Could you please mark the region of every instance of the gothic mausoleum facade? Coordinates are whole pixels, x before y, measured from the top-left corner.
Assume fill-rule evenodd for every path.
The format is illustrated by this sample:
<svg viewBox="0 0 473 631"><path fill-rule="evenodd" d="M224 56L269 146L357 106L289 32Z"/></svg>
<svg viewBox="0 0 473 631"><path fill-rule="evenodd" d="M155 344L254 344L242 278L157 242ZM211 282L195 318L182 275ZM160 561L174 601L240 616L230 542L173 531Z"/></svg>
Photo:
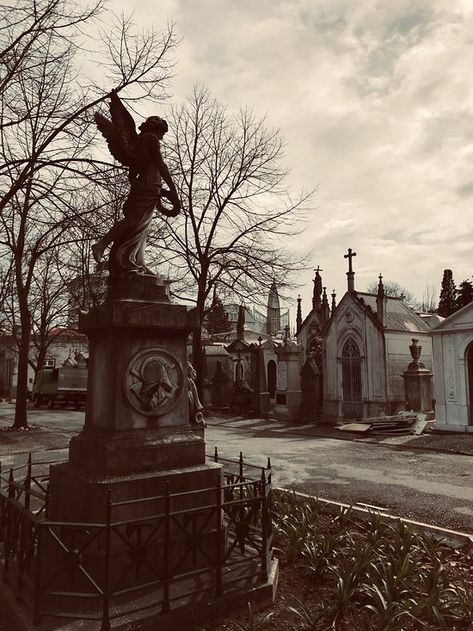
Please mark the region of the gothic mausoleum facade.
<svg viewBox="0 0 473 631"><path fill-rule="evenodd" d="M422 349L422 361L428 369L432 369L432 345L429 326L400 298L388 297L380 275L377 294L356 291L352 261L355 254L350 249L345 257L350 262L347 274L347 291L337 305L334 292L330 309L318 267L314 283L313 309L298 328L298 343L305 358L319 345L322 368L323 416L327 421L347 418L367 418L396 413L406 409L406 397L403 373L412 360L409 349L413 338L418 339Z"/></svg>

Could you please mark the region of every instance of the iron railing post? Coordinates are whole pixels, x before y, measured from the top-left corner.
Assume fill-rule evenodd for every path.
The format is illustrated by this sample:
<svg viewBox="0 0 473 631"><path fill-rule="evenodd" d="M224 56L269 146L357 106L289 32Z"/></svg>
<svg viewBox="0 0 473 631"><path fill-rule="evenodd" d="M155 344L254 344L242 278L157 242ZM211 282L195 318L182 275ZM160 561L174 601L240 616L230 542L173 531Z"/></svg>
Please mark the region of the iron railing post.
<svg viewBox="0 0 473 631"><path fill-rule="evenodd" d="M245 554L245 548L244 525L245 517L244 496L243 479L244 467L243 454L240 450L239 463L239 497L240 501L238 515L239 513L239 545L241 554Z"/></svg>
<svg viewBox="0 0 473 631"><path fill-rule="evenodd" d="M105 560L104 571L103 594L103 601L102 618L101 631L110 631L110 600L111 596L110 583L110 567L111 545L111 523L112 509L111 490L108 488L107 495L105 529L105 543L104 556Z"/></svg>
<svg viewBox="0 0 473 631"><path fill-rule="evenodd" d="M14 497L14 487L13 468L10 468L8 483L8 497L6 498L5 525L4 555L4 566L3 581L8 583L8 576L10 560L12 529L12 509L11 502Z"/></svg>
<svg viewBox="0 0 473 631"><path fill-rule="evenodd" d="M268 578L268 569L267 565L268 559L268 543L267 520L267 512L266 489L266 473L263 467L261 478L261 491L262 495L261 499L262 521L261 519L262 527L262 577L262 582L267 582Z"/></svg>
<svg viewBox="0 0 473 631"><path fill-rule="evenodd" d="M217 446L215 446L214 451L214 462L217 463L218 463L218 451Z"/></svg>
<svg viewBox="0 0 473 631"><path fill-rule="evenodd" d="M28 458L27 468L27 472L24 485L25 499L25 507L28 511L30 508L31 490L32 468L32 456L30 451Z"/></svg>
<svg viewBox="0 0 473 631"><path fill-rule="evenodd" d="M216 529L216 595L220 597L223 593L222 574L222 563L223 565L221 550L222 552L223 539L222 516L222 488L221 484L223 478L219 475L217 484L216 511L217 518Z"/></svg>
<svg viewBox="0 0 473 631"><path fill-rule="evenodd" d="M33 621L34 625L39 625L41 621L41 581L43 546L43 529L47 528L47 524L37 522L37 543L35 561L34 584Z"/></svg>
<svg viewBox="0 0 473 631"><path fill-rule="evenodd" d="M165 505L164 544L163 556L164 576L163 594L162 613L168 613L170 609L169 599L170 567L170 561L169 557L170 549L170 501L169 480L166 480Z"/></svg>

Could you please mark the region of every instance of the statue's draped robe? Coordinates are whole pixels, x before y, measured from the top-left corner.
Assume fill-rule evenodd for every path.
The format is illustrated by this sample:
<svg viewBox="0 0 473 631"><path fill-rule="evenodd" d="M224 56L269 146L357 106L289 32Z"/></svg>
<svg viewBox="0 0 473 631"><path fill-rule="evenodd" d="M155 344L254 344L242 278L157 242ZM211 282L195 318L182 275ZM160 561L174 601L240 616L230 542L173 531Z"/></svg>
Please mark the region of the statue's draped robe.
<svg viewBox="0 0 473 631"><path fill-rule="evenodd" d="M123 207L124 220L126 224L123 236L115 240L110 251L109 264L109 270L112 277L131 272L140 273L153 273L145 266L144 251L148 231L155 208L159 202L160 198L162 180L158 169L159 141L155 134L147 133L141 133L136 139L136 168L138 175L131 185L131 189Z"/></svg>

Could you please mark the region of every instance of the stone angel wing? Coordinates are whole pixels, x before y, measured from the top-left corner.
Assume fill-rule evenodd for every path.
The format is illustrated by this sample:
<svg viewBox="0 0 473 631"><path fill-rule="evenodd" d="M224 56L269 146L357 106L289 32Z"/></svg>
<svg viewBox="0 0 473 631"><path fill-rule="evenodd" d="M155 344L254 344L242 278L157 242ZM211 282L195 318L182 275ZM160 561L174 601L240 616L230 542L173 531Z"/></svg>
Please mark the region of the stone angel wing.
<svg viewBox="0 0 473 631"><path fill-rule="evenodd" d="M111 120L110 120L97 111L94 115L95 121L99 130L106 139L109 150L113 157L123 165L130 168L129 177L132 182L136 176L136 161L135 150L137 135L135 121L113 89L110 96L110 108Z"/></svg>

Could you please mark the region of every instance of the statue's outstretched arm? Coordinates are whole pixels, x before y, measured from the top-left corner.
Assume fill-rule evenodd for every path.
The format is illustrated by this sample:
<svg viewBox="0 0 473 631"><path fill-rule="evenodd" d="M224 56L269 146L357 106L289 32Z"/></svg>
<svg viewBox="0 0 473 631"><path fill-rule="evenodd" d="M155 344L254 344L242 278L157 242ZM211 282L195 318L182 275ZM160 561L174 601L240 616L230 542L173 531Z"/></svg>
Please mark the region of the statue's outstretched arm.
<svg viewBox="0 0 473 631"><path fill-rule="evenodd" d="M156 154L156 164L160 174L164 181L167 185L169 187L169 191L163 191L163 196L170 200L173 206L176 216L180 210L180 203L177 191L167 166L163 159L159 146L158 146Z"/></svg>

